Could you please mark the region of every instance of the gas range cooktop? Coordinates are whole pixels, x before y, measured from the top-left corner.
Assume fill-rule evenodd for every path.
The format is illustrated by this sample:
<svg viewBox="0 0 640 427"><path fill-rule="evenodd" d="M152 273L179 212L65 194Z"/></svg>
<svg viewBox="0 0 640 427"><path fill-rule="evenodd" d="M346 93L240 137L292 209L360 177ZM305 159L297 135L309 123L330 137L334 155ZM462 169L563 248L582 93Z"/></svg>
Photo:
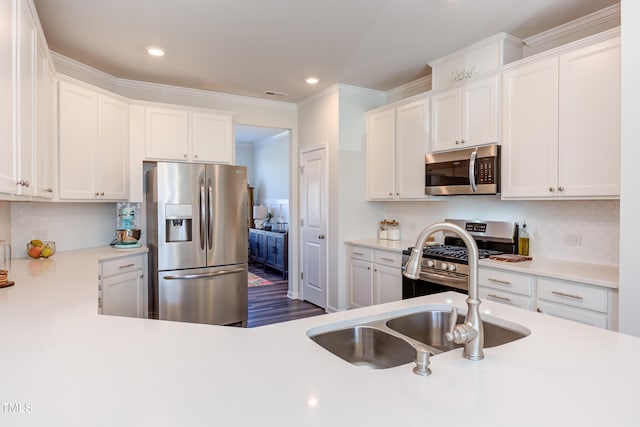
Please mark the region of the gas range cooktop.
<svg viewBox="0 0 640 427"><path fill-rule="evenodd" d="M425 247L423 251L423 257L424 257L436 260L449 261L464 263L468 263L468 255L466 247L450 245L441 245L439 246L435 246ZM478 252L480 259L488 258L489 256L494 255L503 254L504 252L499 250L483 249L479 249Z"/></svg>

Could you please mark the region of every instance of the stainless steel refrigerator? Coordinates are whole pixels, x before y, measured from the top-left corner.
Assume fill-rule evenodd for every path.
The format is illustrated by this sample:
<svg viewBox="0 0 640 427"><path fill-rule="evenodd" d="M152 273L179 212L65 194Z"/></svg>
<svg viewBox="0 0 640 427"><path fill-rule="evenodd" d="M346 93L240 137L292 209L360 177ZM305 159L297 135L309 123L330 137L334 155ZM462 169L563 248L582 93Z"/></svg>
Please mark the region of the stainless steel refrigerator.
<svg viewBox="0 0 640 427"><path fill-rule="evenodd" d="M152 317L165 320L224 325L241 323L245 326L248 317L247 180L245 166L215 165L158 162L146 174L146 197L147 235L149 249L150 311Z"/></svg>

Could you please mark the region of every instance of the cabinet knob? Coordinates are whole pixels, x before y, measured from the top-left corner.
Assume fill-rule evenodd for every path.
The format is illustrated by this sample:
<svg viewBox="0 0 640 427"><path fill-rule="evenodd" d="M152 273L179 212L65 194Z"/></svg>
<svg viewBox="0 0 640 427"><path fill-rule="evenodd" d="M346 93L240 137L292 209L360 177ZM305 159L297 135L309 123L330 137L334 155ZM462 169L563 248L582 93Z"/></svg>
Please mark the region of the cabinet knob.
<svg viewBox="0 0 640 427"><path fill-rule="evenodd" d="M538 307L537 309L536 307L536 311L539 313L544 313L542 309Z"/></svg>
<svg viewBox="0 0 640 427"><path fill-rule="evenodd" d="M187 154L184 154L183 157L186 158L188 157Z"/></svg>
<svg viewBox="0 0 640 427"><path fill-rule="evenodd" d="M465 140L463 139L461 139L460 143L463 144L465 143Z"/></svg>
<svg viewBox="0 0 640 427"><path fill-rule="evenodd" d="M559 186L558 189L558 191L564 191L564 187L563 186Z"/></svg>
<svg viewBox="0 0 640 427"><path fill-rule="evenodd" d="M194 158L197 159L198 157L197 153L196 155L195 153Z"/></svg>
<svg viewBox="0 0 640 427"><path fill-rule="evenodd" d="M24 183L25 187L29 188L30 184L28 180L27 182L26 179Z"/></svg>
<svg viewBox="0 0 640 427"><path fill-rule="evenodd" d="M95 191L94 196L98 197L100 195L98 194L100 193L96 192Z"/></svg>
<svg viewBox="0 0 640 427"><path fill-rule="evenodd" d="M389 196L393 196L393 193L391 192L388 193Z"/></svg>
<svg viewBox="0 0 640 427"><path fill-rule="evenodd" d="M102 192L101 191L100 196L104 196L105 194L106 193Z"/></svg>
<svg viewBox="0 0 640 427"><path fill-rule="evenodd" d="M50 187L48 188L44 191L51 193L53 193L53 189Z"/></svg>
<svg viewBox="0 0 640 427"><path fill-rule="evenodd" d="M460 143L459 139L458 141L457 139L455 142L456 145L459 145Z"/></svg>
<svg viewBox="0 0 640 427"><path fill-rule="evenodd" d="M319 236L318 234L318 239L325 239L325 235L324 234L320 234Z"/></svg>
<svg viewBox="0 0 640 427"><path fill-rule="evenodd" d="M553 187L549 187L549 192L554 192L555 190L555 188Z"/></svg>

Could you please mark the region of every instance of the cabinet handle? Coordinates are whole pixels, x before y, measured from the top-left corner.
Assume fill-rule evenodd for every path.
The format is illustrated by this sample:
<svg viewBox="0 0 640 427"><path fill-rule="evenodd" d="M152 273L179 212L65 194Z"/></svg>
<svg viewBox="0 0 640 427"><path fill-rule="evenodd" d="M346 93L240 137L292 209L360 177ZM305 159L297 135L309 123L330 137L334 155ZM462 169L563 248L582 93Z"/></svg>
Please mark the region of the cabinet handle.
<svg viewBox="0 0 640 427"><path fill-rule="evenodd" d="M394 262L394 260L389 258L383 257L380 258L380 259L385 261Z"/></svg>
<svg viewBox="0 0 640 427"><path fill-rule="evenodd" d="M325 235L324 234L320 234L319 236L318 234L318 239L325 239Z"/></svg>
<svg viewBox="0 0 640 427"><path fill-rule="evenodd" d="M353 251L352 254L357 255L364 256L364 253L360 252Z"/></svg>
<svg viewBox="0 0 640 427"><path fill-rule="evenodd" d="M488 278L488 281L499 284L505 285L507 286L511 286L511 282L497 279L492 278Z"/></svg>
<svg viewBox="0 0 640 427"><path fill-rule="evenodd" d="M130 264L119 266L119 269L123 269L133 267L135 264L132 263Z"/></svg>
<svg viewBox="0 0 640 427"><path fill-rule="evenodd" d="M509 298L500 296L493 294L489 294L487 295L490 299L491 298L507 302L511 302L513 301Z"/></svg>
<svg viewBox="0 0 640 427"><path fill-rule="evenodd" d="M559 291L552 291L552 294L564 297L566 297L581 300L585 299L583 297L579 295L569 294Z"/></svg>

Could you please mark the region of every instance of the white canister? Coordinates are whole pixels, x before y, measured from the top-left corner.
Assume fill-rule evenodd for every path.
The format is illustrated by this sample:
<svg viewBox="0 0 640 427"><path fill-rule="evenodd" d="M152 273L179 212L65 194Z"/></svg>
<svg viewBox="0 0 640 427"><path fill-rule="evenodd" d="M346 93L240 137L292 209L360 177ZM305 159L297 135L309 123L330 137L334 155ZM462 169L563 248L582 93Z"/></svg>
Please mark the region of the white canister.
<svg viewBox="0 0 640 427"><path fill-rule="evenodd" d="M400 232L399 223L394 220L395 221L393 221L387 225L387 239L390 240L396 241L400 240Z"/></svg>
<svg viewBox="0 0 640 427"><path fill-rule="evenodd" d="M387 225L387 221L385 220L381 221L379 226L378 233L378 239L381 240L385 240L388 238Z"/></svg>

